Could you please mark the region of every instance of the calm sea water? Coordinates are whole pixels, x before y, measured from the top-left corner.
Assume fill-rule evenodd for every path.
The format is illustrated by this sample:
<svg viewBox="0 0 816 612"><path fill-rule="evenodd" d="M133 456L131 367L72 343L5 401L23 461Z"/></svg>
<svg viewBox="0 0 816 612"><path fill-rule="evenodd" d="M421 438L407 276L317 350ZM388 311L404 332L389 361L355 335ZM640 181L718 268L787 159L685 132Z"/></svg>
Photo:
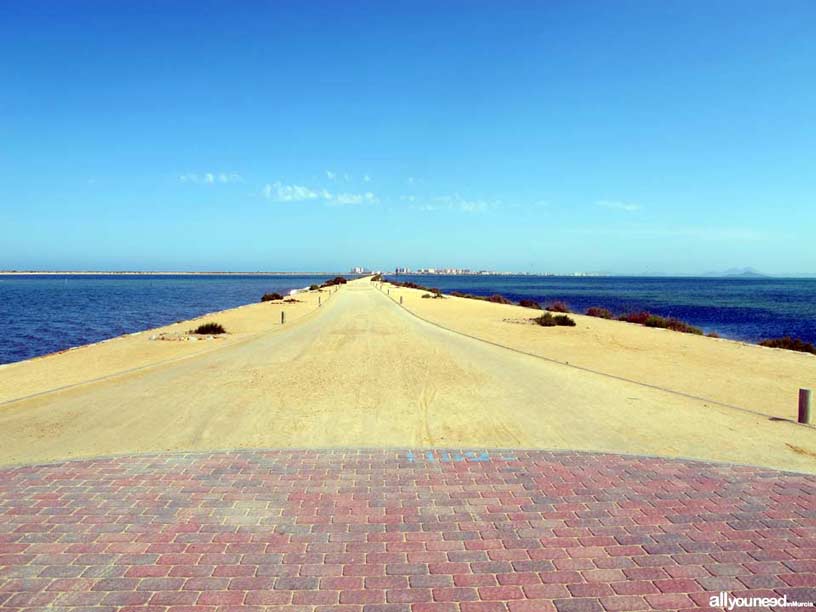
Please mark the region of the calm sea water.
<svg viewBox="0 0 816 612"><path fill-rule="evenodd" d="M328 276L233 276L215 275L175 276L63 275L45 276L27 275L23 276L0 276L0 364L17 361L68 348L196 317L206 313L259 301L264 292L286 293L290 290L322 283Z"/></svg>
<svg viewBox="0 0 816 612"><path fill-rule="evenodd" d="M539 301L542 305L555 300L565 301L574 312L583 312L590 306L604 307L618 314L626 311L645 310L665 316L672 316L689 322L709 332L714 331L727 338L756 342L766 338L790 335L811 342L816 342L816 279L762 279L579 277L480 276L434 276L413 275L404 277L386 276L415 282L447 292L455 290L480 295L499 293L515 301L525 298Z"/></svg>
<svg viewBox="0 0 816 612"><path fill-rule="evenodd" d="M214 311L258 301L264 292L284 292L324 281L326 276L50 276L31 276L0 277L0 363L12 362L120 335L163 325ZM484 296L498 292L514 300L529 298L545 303L563 299L578 313L590 306L603 306L615 312L643 309L666 316L674 316L726 337L750 341L789 335L816 343L816 280L756 279L616 278L497 276L474 277L412 276L404 278L445 291L457 290Z"/></svg>

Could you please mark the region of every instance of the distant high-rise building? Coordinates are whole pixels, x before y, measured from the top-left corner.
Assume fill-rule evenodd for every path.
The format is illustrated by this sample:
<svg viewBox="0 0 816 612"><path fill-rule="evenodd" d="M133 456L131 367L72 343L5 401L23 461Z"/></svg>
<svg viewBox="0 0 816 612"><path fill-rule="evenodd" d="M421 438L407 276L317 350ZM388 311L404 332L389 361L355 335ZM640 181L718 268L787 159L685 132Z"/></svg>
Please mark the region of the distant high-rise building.
<svg viewBox="0 0 816 612"><path fill-rule="evenodd" d="M398 267L394 270L396 274L409 274L411 273L411 269L407 267Z"/></svg>

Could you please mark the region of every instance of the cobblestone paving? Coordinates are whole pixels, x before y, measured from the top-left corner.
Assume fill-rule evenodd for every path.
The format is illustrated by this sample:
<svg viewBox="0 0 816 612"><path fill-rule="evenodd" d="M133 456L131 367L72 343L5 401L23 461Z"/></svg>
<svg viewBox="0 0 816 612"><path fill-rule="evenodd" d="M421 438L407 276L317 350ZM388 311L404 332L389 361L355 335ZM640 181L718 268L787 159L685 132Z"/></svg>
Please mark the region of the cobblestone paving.
<svg viewBox="0 0 816 612"><path fill-rule="evenodd" d="M788 596L791 600L816 601L816 478L753 468L613 455L533 451L483 452L335 451L245 451L120 457L0 469L0 608L20 610L226 612L230 610L380 612L473 612L709 610L709 596L724 590L735 596Z"/></svg>

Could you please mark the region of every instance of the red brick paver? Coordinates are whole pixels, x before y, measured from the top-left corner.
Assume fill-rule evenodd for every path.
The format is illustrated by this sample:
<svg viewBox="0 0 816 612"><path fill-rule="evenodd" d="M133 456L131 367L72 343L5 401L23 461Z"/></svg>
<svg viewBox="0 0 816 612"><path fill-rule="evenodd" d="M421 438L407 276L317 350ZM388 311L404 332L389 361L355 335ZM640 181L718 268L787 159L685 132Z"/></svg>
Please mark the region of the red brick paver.
<svg viewBox="0 0 816 612"><path fill-rule="evenodd" d="M535 451L438 451L335 450L329 451L261 451L144 455L0 469L0 608L12 610L87 610L97 612L226 612L234 609L285 612L502 612L592 610L707 609L709 597L725 590L735 596L786 596L793 601L816 601L816 477L746 467L617 455Z"/></svg>

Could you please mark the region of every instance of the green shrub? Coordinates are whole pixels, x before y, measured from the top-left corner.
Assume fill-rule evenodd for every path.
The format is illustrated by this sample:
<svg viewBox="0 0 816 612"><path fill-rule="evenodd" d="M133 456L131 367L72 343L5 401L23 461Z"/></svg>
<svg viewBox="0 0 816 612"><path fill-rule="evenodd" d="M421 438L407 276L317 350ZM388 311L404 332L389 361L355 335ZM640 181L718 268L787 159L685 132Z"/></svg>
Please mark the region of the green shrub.
<svg viewBox="0 0 816 612"><path fill-rule="evenodd" d="M614 317L613 313L609 310L605 308L599 307L591 307L586 310L586 315L588 316L606 319L613 319Z"/></svg>
<svg viewBox="0 0 816 612"><path fill-rule="evenodd" d="M517 303L522 307L534 309L541 310L541 307L539 303L533 300L526 299L522 299Z"/></svg>
<svg viewBox="0 0 816 612"><path fill-rule="evenodd" d="M800 352L816 354L816 347L811 343L806 342L800 339L787 336L781 338L767 339L760 342L760 345L773 348L778 348Z"/></svg>
<svg viewBox="0 0 816 612"><path fill-rule="evenodd" d="M563 314L559 315L554 315L548 312L532 320L538 324L538 325L546 327L559 326L567 326L572 327L576 326L575 321L566 315Z"/></svg>
<svg viewBox="0 0 816 612"><path fill-rule="evenodd" d="M312 284L309 288L310 291L318 291L320 290L320 286L316 284Z"/></svg>
<svg viewBox="0 0 816 612"><path fill-rule="evenodd" d="M639 311L635 312L631 312L623 314L618 317L618 320L633 323L639 324L643 325L652 315L646 311Z"/></svg>
<svg viewBox="0 0 816 612"><path fill-rule="evenodd" d="M699 335L703 334L702 330L683 321L673 318L666 318L656 315L650 315L643 324L647 327L667 329L683 333L689 333Z"/></svg>
<svg viewBox="0 0 816 612"><path fill-rule="evenodd" d="M262 302L274 301L278 301L283 299L282 295L278 293L267 293L262 296L261 301Z"/></svg>
<svg viewBox="0 0 816 612"><path fill-rule="evenodd" d="M222 334L227 333L223 326L217 323L213 322L207 322L200 326L191 332L195 334L210 335Z"/></svg>
<svg viewBox="0 0 816 612"><path fill-rule="evenodd" d="M349 281L342 276L338 276L334 278L326 281L320 286L324 287L328 287L345 284Z"/></svg>
<svg viewBox="0 0 816 612"><path fill-rule="evenodd" d="M568 306L565 302L561 301L555 301L546 306L546 310L550 312L567 313L571 312Z"/></svg>

